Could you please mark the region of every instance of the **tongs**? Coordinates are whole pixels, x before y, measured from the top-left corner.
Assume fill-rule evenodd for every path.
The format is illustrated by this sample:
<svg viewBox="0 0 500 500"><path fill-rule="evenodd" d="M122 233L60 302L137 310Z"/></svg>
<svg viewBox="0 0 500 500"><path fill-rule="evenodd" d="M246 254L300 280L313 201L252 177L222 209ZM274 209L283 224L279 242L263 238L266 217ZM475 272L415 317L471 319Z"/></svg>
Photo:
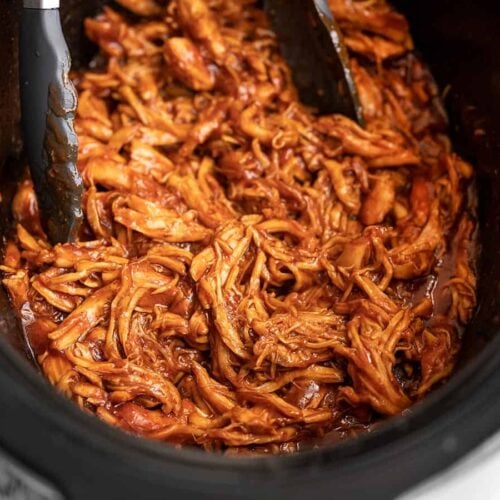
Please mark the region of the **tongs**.
<svg viewBox="0 0 500 500"><path fill-rule="evenodd" d="M270 19L273 29L277 35L282 53L292 69L293 80L299 92L302 102L315 108L322 114L338 113L347 116L363 127L364 120L356 86L350 68L349 59L340 30L326 0L265 0L265 9Z"/></svg>
<svg viewBox="0 0 500 500"><path fill-rule="evenodd" d="M71 65L70 54L62 30L59 11L59 0L24 0L21 24L20 43L20 81L22 124L24 144L40 210L43 228L52 243L65 242L75 239L83 217L81 205L83 192L83 183L77 167L78 140L73 125L77 103L76 93L68 75Z"/></svg>
<svg viewBox="0 0 500 500"><path fill-rule="evenodd" d="M73 125L77 102L75 90L68 76L71 65L69 52L62 30L59 11L59 0L24 0L20 41L20 76L22 123L25 148L38 201L43 228L52 243L71 241L76 238L83 217L82 210L83 183L77 165L78 141ZM265 0L265 8L277 35L284 55L291 67L294 80L303 102L315 108L321 113L340 113L363 125L363 115L340 31L325 0Z"/></svg>

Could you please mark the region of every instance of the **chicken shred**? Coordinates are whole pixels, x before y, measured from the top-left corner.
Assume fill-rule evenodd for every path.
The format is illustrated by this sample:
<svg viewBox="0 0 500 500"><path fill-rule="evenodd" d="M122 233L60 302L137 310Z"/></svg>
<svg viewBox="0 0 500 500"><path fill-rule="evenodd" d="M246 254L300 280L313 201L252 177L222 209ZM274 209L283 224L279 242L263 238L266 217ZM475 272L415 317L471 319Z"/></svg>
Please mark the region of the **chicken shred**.
<svg viewBox="0 0 500 500"><path fill-rule="evenodd" d="M20 184L12 205L16 228L4 252L3 279L41 369L50 382L84 409L112 425L152 439L213 450L272 453L296 451L306 444L356 435L382 419L405 410L449 376L455 364L462 331L474 311L476 282L474 269L476 224L472 207L472 167L452 151L437 90L429 71L414 52L406 20L384 1L328 0L344 34L367 125L364 129L342 115L321 116L300 103L292 77L265 16L254 0L170 0L167 5L157 0L117 0L132 15L108 7L84 24L87 34L101 52L93 67L73 75L80 95L76 127L80 139L79 165L86 187L84 206L86 220L77 242L51 246L41 228L33 187L29 176Z"/></svg>

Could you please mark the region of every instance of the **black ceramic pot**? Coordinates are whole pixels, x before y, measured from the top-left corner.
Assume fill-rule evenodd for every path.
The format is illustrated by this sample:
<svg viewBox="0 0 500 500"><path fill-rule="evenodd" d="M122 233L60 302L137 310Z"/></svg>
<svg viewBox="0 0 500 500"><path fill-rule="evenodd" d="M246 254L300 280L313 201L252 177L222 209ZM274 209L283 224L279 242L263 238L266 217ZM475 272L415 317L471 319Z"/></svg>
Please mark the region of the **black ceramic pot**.
<svg viewBox="0 0 500 500"><path fill-rule="evenodd" d="M494 0L400 0L397 5L409 16L417 46L430 65L441 88L447 90L446 105L450 115L451 129L457 150L476 166L482 252L479 275L479 309L466 334L462 363L450 381L403 415L389 420L376 431L351 441L291 456L237 459L184 450L135 438L112 428L85 414L50 387L24 355L22 338L5 296L0 290L0 498L11 498L128 499L275 499L389 499L448 466L500 429L500 56L500 5ZM17 136L19 117L18 108L16 39L18 12L17 0L0 0L0 164L3 168L1 226L4 232L8 226L9 190L22 154ZM63 15L65 27L76 64L82 64L91 55L92 47L82 39L81 19L99 8L99 0L65 0Z"/></svg>

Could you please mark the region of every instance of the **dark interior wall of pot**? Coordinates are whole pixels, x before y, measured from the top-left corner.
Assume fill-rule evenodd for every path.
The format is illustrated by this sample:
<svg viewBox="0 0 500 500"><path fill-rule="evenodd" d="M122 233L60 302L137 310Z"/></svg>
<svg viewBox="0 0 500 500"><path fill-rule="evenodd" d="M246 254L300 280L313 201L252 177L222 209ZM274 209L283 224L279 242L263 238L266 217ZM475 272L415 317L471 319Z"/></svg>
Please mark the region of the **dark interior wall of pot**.
<svg viewBox="0 0 500 500"><path fill-rule="evenodd" d="M0 5L0 60L2 64L0 71L0 169L4 165L8 156L19 152L20 147L19 134L19 105L17 53L17 43L19 4L18 0L1 0Z"/></svg>
<svg viewBox="0 0 500 500"><path fill-rule="evenodd" d="M500 325L500 59L498 55L500 47L500 3L496 0L481 0L472 2L465 0L395 0L396 6L407 15L417 47L429 65L445 96L444 101L450 117L451 131L455 149L475 166L479 208L481 252L478 269L478 307L476 315L466 333L462 355L466 360L482 349L491 338L498 333Z"/></svg>
<svg viewBox="0 0 500 500"><path fill-rule="evenodd" d="M8 201L12 196L14 176L10 175L13 170L18 170L22 162L21 157L22 144L20 134L20 113L18 75L18 39L20 4L17 0L0 0L0 60L2 64L0 71L0 193L1 197L0 210L0 242L3 238L9 219ZM0 287L0 330L10 343L18 350L23 352L25 346L15 317L10 307L8 299L4 290Z"/></svg>

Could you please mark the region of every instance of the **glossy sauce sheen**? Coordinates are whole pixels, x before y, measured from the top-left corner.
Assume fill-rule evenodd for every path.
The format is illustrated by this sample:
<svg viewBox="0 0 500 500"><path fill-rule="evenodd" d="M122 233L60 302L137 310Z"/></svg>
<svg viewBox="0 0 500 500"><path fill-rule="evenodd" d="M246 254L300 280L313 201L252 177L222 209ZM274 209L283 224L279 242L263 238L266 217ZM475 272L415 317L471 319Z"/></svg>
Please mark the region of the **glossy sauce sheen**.
<svg viewBox="0 0 500 500"><path fill-rule="evenodd" d="M79 137L79 167L86 186L84 201L85 222L76 243L50 246L41 228L31 180L22 181L12 205L17 233L7 244L3 265L4 281L41 369L50 382L84 409L110 424L152 439L237 453L287 453L309 444L343 439L411 406L451 374L460 345L460 336L475 307L475 226L472 197L473 168L453 153L446 132L446 119L431 75L415 55L406 20L381 1L329 0L344 35L367 124L365 130L341 115L321 116L300 104L290 74L263 12L250 0L172 0L166 7L152 0L121 0L124 11L108 9L85 25L88 36L100 47L100 55L88 70L74 76L80 99L75 127Z"/></svg>

